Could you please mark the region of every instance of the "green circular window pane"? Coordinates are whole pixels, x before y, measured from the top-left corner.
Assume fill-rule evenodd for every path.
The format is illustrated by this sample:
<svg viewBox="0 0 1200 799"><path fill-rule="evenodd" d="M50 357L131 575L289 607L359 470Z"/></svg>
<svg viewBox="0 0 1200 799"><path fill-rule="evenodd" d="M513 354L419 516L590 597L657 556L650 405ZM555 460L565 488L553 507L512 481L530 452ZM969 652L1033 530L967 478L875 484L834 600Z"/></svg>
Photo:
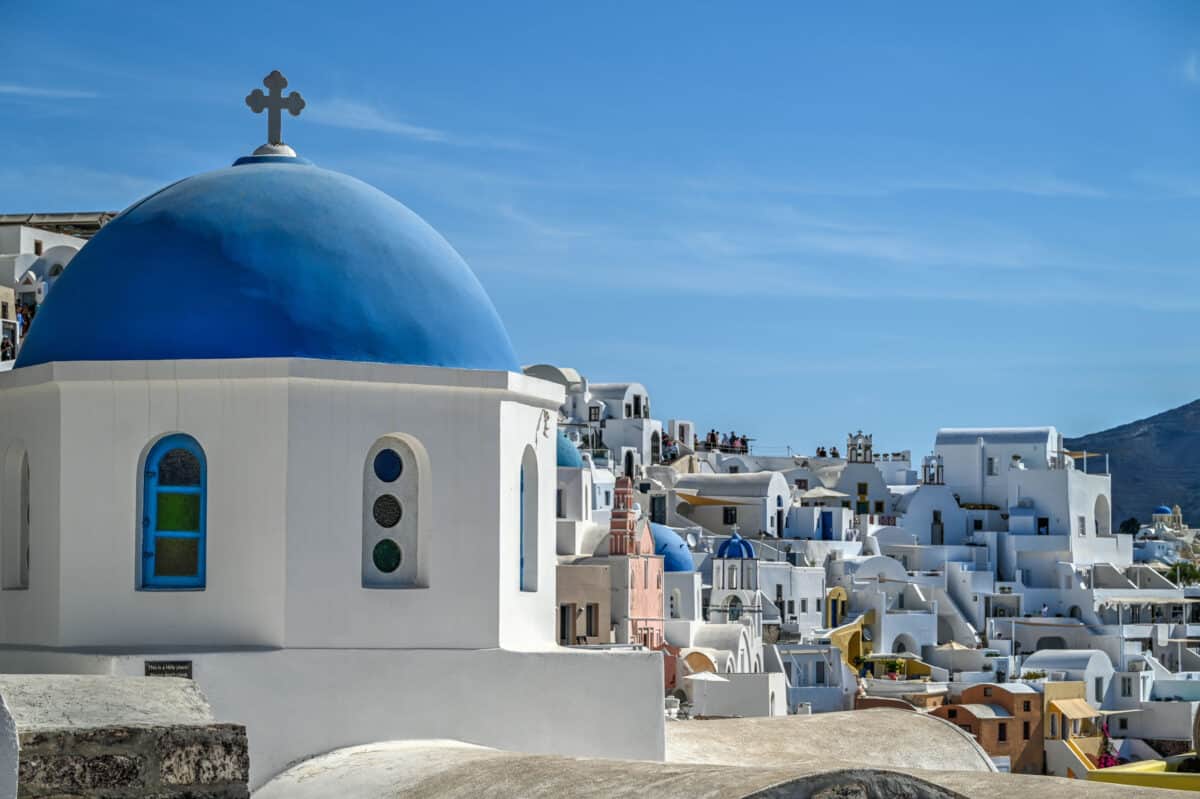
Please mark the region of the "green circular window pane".
<svg viewBox="0 0 1200 799"><path fill-rule="evenodd" d="M401 503L394 495L385 494L378 497L373 504L372 513L377 524L386 528L394 527L400 520L402 513Z"/></svg>
<svg viewBox="0 0 1200 799"><path fill-rule="evenodd" d="M402 555L399 545L393 539L383 539L376 544L373 550L373 561L376 568L380 571L386 573L393 572L401 565Z"/></svg>

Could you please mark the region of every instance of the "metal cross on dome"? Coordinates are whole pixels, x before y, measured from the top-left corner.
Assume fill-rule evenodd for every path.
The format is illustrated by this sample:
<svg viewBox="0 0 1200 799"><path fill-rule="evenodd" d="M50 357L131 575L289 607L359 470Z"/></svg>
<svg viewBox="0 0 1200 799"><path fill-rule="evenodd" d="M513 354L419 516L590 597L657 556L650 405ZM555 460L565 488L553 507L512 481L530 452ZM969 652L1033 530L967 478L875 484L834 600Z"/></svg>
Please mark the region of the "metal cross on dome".
<svg viewBox="0 0 1200 799"><path fill-rule="evenodd" d="M288 86L288 80L277 70L273 70L263 81L263 85L270 91L265 95L261 89L254 89L245 99L247 106L255 113L260 113L264 110L268 110L268 145L282 145L281 128L281 111L286 109L292 116L298 116L307 105L299 92L291 92L285 97L281 91Z"/></svg>

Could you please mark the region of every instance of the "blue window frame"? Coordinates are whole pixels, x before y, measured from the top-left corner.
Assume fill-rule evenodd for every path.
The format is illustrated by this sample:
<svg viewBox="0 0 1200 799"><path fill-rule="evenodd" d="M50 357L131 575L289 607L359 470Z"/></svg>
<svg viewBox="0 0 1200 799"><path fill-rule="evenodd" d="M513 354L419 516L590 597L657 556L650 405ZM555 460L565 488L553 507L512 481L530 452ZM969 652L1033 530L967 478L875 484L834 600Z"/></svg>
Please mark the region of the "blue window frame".
<svg viewBox="0 0 1200 799"><path fill-rule="evenodd" d="M519 550L520 554L519 567L519 588L524 591L526 586L525 561L525 538L526 534L525 503L525 468L523 464L520 471L519 510Z"/></svg>
<svg viewBox="0 0 1200 799"><path fill-rule="evenodd" d="M142 587L149 589L201 589L205 587L206 565L206 460L203 449L195 439L185 434L171 434L155 443L146 458L144 476L142 531Z"/></svg>

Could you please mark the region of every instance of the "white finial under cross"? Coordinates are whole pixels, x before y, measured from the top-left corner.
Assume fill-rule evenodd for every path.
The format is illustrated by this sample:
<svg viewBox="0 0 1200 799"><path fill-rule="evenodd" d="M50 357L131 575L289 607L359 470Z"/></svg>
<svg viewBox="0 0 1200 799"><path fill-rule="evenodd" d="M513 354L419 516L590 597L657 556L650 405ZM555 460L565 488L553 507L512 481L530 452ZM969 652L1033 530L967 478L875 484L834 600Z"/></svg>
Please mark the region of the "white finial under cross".
<svg viewBox="0 0 1200 799"><path fill-rule="evenodd" d="M281 91L288 86L288 80L277 70L273 70L263 81L263 85L270 91L268 96L260 89L255 89L245 99L247 106L255 113L260 113L266 109L268 113L268 145L272 147L285 147L281 135L281 111L286 109L292 116L298 116L306 104L299 92L291 92L285 97Z"/></svg>

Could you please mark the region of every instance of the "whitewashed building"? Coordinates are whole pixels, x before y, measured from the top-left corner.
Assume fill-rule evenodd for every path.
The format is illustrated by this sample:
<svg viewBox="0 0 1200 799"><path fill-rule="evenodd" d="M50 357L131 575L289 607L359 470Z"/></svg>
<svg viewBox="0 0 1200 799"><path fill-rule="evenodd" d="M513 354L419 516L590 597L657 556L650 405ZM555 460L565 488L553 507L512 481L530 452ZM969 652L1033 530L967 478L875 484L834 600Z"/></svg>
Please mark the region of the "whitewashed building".
<svg viewBox="0 0 1200 799"><path fill-rule="evenodd" d="M560 649L555 640L556 415L563 402L562 386L522 374L497 314L476 278L447 242L409 210L375 188L300 159L276 137L233 166L182 180L127 209L78 252L48 295L14 369L0 377L0 670L14 672L192 675L220 715L246 722L253 786L299 758L362 741L452 737L523 751L654 759L663 757L661 654L644 651L612 653ZM596 684L621 684L624 702L592 690ZM122 297L121 314L97 298Z"/></svg>

